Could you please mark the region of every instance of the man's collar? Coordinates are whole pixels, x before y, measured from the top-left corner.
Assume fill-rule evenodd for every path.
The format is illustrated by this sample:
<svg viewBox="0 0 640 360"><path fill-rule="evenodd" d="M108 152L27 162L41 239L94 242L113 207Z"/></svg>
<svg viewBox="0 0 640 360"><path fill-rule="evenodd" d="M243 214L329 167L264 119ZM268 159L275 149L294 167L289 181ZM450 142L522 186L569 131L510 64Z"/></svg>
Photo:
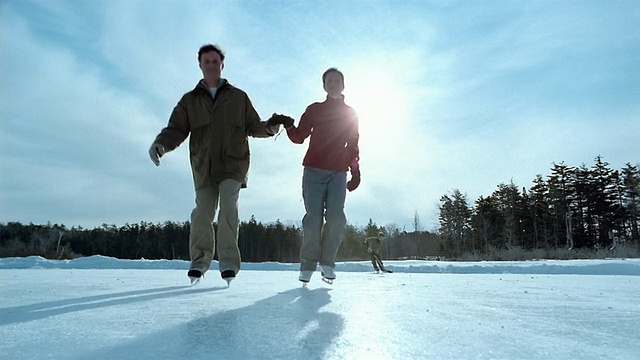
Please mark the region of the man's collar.
<svg viewBox="0 0 640 360"><path fill-rule="evenodd" d="M226 79L222 78L221 77L216 87L214 88L218 89L222 87L228 83ZM205 79L201 79L200 82L200 84L204 87L208 89L210 88L208 84L206 83Z"/></svg>

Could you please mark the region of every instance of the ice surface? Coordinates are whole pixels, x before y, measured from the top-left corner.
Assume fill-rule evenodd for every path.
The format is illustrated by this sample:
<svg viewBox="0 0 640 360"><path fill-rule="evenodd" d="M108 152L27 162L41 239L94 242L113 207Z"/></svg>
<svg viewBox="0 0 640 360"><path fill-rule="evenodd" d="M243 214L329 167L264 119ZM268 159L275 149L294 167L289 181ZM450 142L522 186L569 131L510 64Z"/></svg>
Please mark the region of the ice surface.
<svg viewBox="0 0 640 360"><path fill-rule="evenodd" d="M297 279L298 264L243 264L243 269L229 289L213 268L197 286L190 286L186 273L189 264L183 261L121 260L99 257L92 257L70 261L52 261L31 257L0 259L0 359L388 359L638 359L640 355L640 301L640 259L610 260L452 263L413 261L384 261L394 274L374 274L369 262L342 263L337 265L337 278L332 286L322 282L318 270L307 287L302 287Z"/></svg>

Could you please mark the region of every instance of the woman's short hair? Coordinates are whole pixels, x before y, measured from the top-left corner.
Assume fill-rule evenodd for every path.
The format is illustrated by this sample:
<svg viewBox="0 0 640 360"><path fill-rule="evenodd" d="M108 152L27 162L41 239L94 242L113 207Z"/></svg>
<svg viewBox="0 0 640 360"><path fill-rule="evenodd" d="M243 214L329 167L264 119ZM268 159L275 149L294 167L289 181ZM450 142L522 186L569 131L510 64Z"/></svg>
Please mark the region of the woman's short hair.
<svg viewBox="0 0 640 360"><path fill-rule="evenodd" d="M336 68L334 67L327 69L323 74L322 76L323 84L325 83L327 75L332 72L338 73L341 78L342 83L344 86L344 77L343 73Z"/></svg>

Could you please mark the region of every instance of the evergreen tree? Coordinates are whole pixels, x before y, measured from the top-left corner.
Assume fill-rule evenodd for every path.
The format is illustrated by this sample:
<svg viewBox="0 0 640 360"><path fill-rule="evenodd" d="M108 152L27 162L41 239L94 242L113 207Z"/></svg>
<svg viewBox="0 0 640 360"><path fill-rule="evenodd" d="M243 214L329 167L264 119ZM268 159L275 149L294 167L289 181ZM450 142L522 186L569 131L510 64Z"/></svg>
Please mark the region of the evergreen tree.
<svg viewBox="0 0 640 360"><path fill-rule="evenodd" d="M253 214L248 222L241 222L239 226L238 245L241 254L246 261L253 262L260 261L262 258L261 254L264 254L263 250L264 246L264 228L261 223L258 223Z"/></svg>
<svg viewBox="0 0 640 360"><path fill-rule="evenodd" d="M591 171L591 179L588 196L590 197L588 204L592 205L589 214L593 217L590 221L594 228L595 242L598 246L608 246L613 237L613 232L616 227L616 218L615 218L618 194L617 185L618 173L607 166L610 165L603 160L601 156L597 156Z"/></svg>
<svg viewBox="0 0 640 360"><path fill-rule="evenodd" d="M521 245L521 241L520 234L521 230L520 223L520 211L519 206L522 202L521 196L518 189L512 181L510 184L502 184L498 185L498 189L492 195L495 199L500 213L503 219L501 233L503 241L501 242L508 248Z"/></svg>
<svg viewBox="0 0 640 360"><path fill-rule="evenodd" d="M439 217L440 225L440 234L445 249L449 255L459 255L465 252L473 250L470 242L471 226L471 217L472 211L469 207L466 196L457 189L454 189L450 197L445 194L440 200L441 204Z"/></svg>
<svg viewBox="0 0 640 360"><path fill-rule="evenodd" d="M640 243L640 231L639 227L640 219L640 170L637 166L633 166L628 162L622 170L623 198L623 204L625 211L625 228L624 237L628 238L637 243Z"/></svg>
<svg viewBox="0 0 640 360"><path fill-rule="evenodd" d="M366 252L363 242L365 237L365 233L360 231L353 225L347 224L345 227L345 235L342 243L336 258L342 261L357 259L362 259ZM370 218L369 223L370 227L370 231L374 231L377 227Z"/></svg>
<svg viewBox="0 0 640 360"><path fill-rule="evenodd" d="M537 248L537 240L535 239L536 233L535 229L534 216L532 209L536 208L535 204L533 203L532 194L527 192L527 188L523 188L521 193L516 203L517 215L519 223L520 235L520 243L523 248L528 249L533 249Z"/></svg>
<svg viewBox="0 0 640 360"><path fill-rule="evenodd" d="M581 209L581 199L576 197L576 187L571 185L575 178L576 169L568 166L562 162L559 164L553 164L550 175L547 182L548 188L548 203L550 208L551 233L553 241L553 247L558 248L561 244L565 245L569 248L573 247L573 235L572 220L571 205L576 203L577 208Z"/></svg>
<svg viewBox="0 0 640 360"><path fill-rule="evenodd" d="M381 228L377 226L375 222L370 218L364 230L365 232L365 236L368 237L377 236L378 234L381 230Z"/></svg>
<svg viewBox="0 0 640 360"><path fill-rule="evenodd" d="M474 236L476 240L476 249L484 253L488 253L492 248L498 246L498 241L503 225L503 218L498 206L497 200L494 196L484 197L480 196L475 203L475 211L472 216L472 225Z"/></svg>
<svg viewBox="0 0 640 360"><path fill-rule="evenodd" d="M546 182L542 177L542 175L538 174L533 182L534 186L530 189L529 198L529 210L532 221L533 239L533 244L534 248L549 248L550 233L551 227L550 223L551 215L551 210L549 204L550 197L549 194L549 187Z"/></svg>

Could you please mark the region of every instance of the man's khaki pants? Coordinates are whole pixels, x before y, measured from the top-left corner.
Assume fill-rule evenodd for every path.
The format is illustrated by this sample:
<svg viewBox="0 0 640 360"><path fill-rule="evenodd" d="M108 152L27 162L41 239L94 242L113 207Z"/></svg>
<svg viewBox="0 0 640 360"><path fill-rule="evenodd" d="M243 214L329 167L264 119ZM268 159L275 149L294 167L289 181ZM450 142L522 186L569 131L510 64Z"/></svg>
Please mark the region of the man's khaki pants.
<svg viewBox="0 0 640 360"><path fill-rule="evenodd" d="M216 238L214 233L213 222L219 200L219 205L217 246L219 266L219 271L232 270L237 274L240 268L241 262L240 254L237 242L239 221L238 216L238 202L241 183L232 179L225 179L217 186L203 188L196 190L196 206L191 214L190 244L191 269L201 270L203 274L208 270L213 259Z"/></svg>

